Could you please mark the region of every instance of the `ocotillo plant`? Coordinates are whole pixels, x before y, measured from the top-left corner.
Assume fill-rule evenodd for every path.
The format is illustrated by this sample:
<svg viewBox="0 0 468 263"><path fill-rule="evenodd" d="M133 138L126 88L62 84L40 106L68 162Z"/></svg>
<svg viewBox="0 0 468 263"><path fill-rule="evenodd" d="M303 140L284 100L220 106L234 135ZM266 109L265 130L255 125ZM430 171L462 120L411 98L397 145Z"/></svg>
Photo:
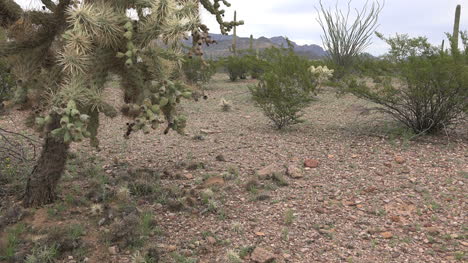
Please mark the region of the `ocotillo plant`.
<svg viewBox="0 0 468 263"><path fill-rule="evenodd" d="M35 167L28 178L24 199L25 206L40 205L52 202L56 197L55 189L64 169L70 144L90 137L93 145L98 145L97 135L100 113L115 117L117 111L107 101L104 95L106 82L111 74L119 76L124 93L125 109L133 112L134 119L127 124L127 136L141 129L145 134L167 122L165 133L172 129L181 133L187 119L177 113L177 106L183 98L189 98L191 93L182 83L172 78L174 71L178 71L183 57L180 41L190 31L195 42L189 53L202 56L202 45L211 43L207 26L201 23L199 5L217 17L221 31L224 35L241 22L223 22L222 17L224 12L218 0L126 0L112 1L106 0L60 1L42 0L44 11L23 10L13 0L0 0L0 25L8 30L9 42L0 45L0 56L14 57L16 62L11 68L23 98L41 109L36 119L37 125L41 128L45 138L41 154ZM136 10L135 17L127 15L129 10Z"/></svg>

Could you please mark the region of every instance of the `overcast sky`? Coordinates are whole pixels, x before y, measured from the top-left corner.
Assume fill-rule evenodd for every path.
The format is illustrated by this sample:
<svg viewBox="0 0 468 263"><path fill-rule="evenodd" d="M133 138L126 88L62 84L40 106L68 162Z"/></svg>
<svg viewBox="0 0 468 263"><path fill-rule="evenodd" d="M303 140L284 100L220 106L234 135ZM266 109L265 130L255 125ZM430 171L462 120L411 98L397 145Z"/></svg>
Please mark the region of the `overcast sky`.
<svg viewBox="0 0 468 263"><path fill-rule="evenodd" d="M231 0L232 7L226 10L226 19L232 19L234 10L237 10L237 18L244 20L245 25L238 28L238 36L248 36L252 34L256 37L265 36L269 37L276 36L286 36L300 44L322 44L321 39L322 30L316 21L317 16L316 5L318 8L318 0ZM384 8L379 19L379 26L378 31L387 36L397 33L405 33L411 36L427 36L432 43L439 45L445 37L445 32L452 32L456 4L464 2L466 9L462 4L461 24L460 28L468 31L468 6L466 1L460 0L386 0ZM373 44L367 51L377 56L386 52L388 47L384 42L374 37ZM204 13L203 18L213 32L220 32L214 19ZM360 8L365 4L366 0L352 0L352 7ZM334 7L336 0L323 0L324 5ZM346 5L348 0L338 0L338 2Z"/></svg>
<svg viewBox="0 0 468 263"><path fill-rule="evenodd" d="M322 45L320 36L323 32L316 21L317 13L315 8L318 4L318 0L230 0L232 6L226 9L226 20L233 20L233 13L236 9L238 18L244 20L245 24L238 28L238 35L247 37L253 34L255 38L262 36L270 37L277 36L286 36L300 44L317 44ZM411 36L427 36L432 43L439 45L445 37L445 32L451 32L453 27L454 15L456 5L467 1L459 0L386 0L385 5L380 17L378 31L387 36L397 33L405 33ZM387 52L387 45L374 37L373 44L367 51L375 55L379 55ZM219 29L214 18L205 12L202 17L213 33L219 33ZM461 25L461 30L468 30L468 10L462 6ZM24 7L40 4L40 0L15 0ZM323 0L324 6L334 6L337 1L342 4L346 4L348 0ZM352 7L361 8L367 0L352 0Z"/></svg>

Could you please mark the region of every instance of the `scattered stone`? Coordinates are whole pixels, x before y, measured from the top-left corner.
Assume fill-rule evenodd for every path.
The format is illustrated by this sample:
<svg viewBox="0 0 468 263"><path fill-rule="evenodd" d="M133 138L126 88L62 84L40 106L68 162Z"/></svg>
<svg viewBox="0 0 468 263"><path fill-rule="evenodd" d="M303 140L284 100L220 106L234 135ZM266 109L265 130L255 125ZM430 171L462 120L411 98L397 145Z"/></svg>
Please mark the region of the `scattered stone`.
<svg viewBox="0 0 468 263"><path fill-rule="evenodd" d="M184 177L189 180L190 180L194 178L192 174L190 173L186 174L185 173Z"/></svg>
<svg viewBox="0 0 468 263"><path fill-rule="evenodd" d="M395 160L396 163L401 164L405 163L407 161L401 156L395 156L394 160Z"/></svg>
<svg viewBox="0 0 468 263"><path fill-rule="evenodd" d="M387 231L388 232L384 232L380 233L381 237L385 239L390 239L394 236L393 235L392 233Z"/></svg>
<svg viewBox="0 0 468 263"><path fill-rule="evenodd" d="M320 214L324 214L325 213L325 209L320 207L317 207L316 209L315 207L315 211Z"/></svg>
<svg viewBox="0 0 468 263"><path fill-rule="evenodd" d="M224 156L225 155L220 154L216 156L216 161L225 162L226 162L226 160Z"/></svg>
<svg viewBox="0 0 468 263"><path fill-rule="evenodd" d="M264 180L269 178L273 176L273 174L278 173L280 174L283 173L283 169L282 169L278 166L274 164L272 164L270 165L265 167L260 170L257 171L257 174L260 179Z"/></svg>
<svg viewBox="0 0 468 263"><path fill-rule="evenodd" d="M367 193L371 193L376 191L378 189L374 186L371 186L367 187L364 191Z"/></svg>
<svg viewBox="0 0 468 263"><path fill-rule="evenodd" d="M208 236L207 239L208 243L212 245L214 245L216 243L216 239L214 237L210 236Z"/></svg>
<svg viewBox="0 0 468 263"><path fill-rule="evenodd" d="M177 248L175 245L170 245L166 247L167 251L172 252L178 249Z"/></svg>
<svg viewBox="0 0 468 263"><path fill-rule="evenodd" d="M269 251L265 249L260 247L256 247L252 253L251 255L251 259L253 262L262 263L269 263L273 262L276 258L276 256L272 253Z"/></svg>
<svg viewBox="0 0 468 263"><path fill-rule="evenodd" d="M263 232L255 232L255 235L260 236L265 236L265 233Z"/></svg>
<svg viewBox="0 0 468 263"><path fill-rule="evenodd" d="M259 201L263 201L271 199L271 196L270 196L266 194L261 194L259 195L255 198L255 199Z"/></svg>
<svg viewBox="0 0 468 263"><path fill-rule="evenodd" d="M331 230L323 229L319 229L318 232L323 235L329 236L333 234L333 231Z"/></svg>
<svg viewBox="0 0 468 263"><path fill-rule="evenodd" d="M425 231L431 235L436 235L440 233L440 230L438 228L434 227L427 227L426 226Z"/></svg>
<svg viewBox="0 0 468 263"><path fill-rule="evenodd" d="M200 132L206 134L213 134L220 133L220 131L215 131L207 129L201 129Z"/></svg>
<svg viewBox="0 0 468 263"><path fill-rule="evenodd" d="M318 161L314 159L306 159L304 162L304 166L308 168L317 168L319 165L319 161Z"/></svg>
<svg viewBox="0 0 468 263"><path fill-rule="evenodd" d="M204 184L204 187L207 188L214 186L221 186L225 184L224 178L220 176L215 176L207 179Z"/></svg>
<svg viewBox="0 0 468 263"><path fill-rule="evenodd" d="M302 170L299 168L293 165L289 165L287 168L287 175L294 179L301 178L304 176Z"/></svg>
<svg viewBox="0 0 468 263"><path fill-rule="evenodd" d="M112 246L108 248L108 252L112 255L115 255L119 253L119 248L116 246Z"/></svg>

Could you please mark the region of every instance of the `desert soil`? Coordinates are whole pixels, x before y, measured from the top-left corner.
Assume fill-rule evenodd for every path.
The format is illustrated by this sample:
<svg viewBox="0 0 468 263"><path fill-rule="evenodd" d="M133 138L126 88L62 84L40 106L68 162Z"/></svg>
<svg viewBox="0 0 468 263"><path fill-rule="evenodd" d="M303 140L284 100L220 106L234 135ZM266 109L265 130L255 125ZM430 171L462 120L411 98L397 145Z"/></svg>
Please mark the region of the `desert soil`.
<svg viewBox="0 0 468 263"><path fill-rule="evenodd" d="M283 131L275 130L268 120L252 102L247 86L256 82L249 80L232 83L227 81L227 76L218 73L207 88L208 100L183 102L183 111L188 117L187 136L182 136L172 132L165 136L157 130L148 135L136 132L128 139L124 138L126 118L119 116L114 119L102 119L100 132L101 148L99 152L82 143L72 147L77 156L93 156L109 181L142 180L132 176L138 170L156 171L160 175L157 184L184 193L175 199L160 203L149 198L133 196L139 210L152 212L159 231L149 238L146 245L155 245L161 252L161 262L192 262L176 260L175 253L199 260L194 262L235 262L235 256L260 247L254 254L244 253L242 262L254 262L260 252L281 262L466 262L468 247L467 195L468 191L468 135L466 123L442 135L419 137L413 135L385 116L372 110L376 106L349 95L337 96L334 88L326 88L303 114L304 122ZM111 255L109 248L116 244L99 242L99 232L105 232L108 226L95 223L100 219L90 216L90 206L70 207L58 217L46 218L42 209L35 210L25 221L38 227L80 221L87 227L84 242L88 242L88 262L130 262L134 249L123 248ZM70 189L81 189L84 195L88 188L84 171L67 171L61 187L62 196ZM13 112L13 117L2 117L0 125L34 133L23 126L23 112ZM222 97L232 103L232 109L224 113L219 104ZM121 94L112 88L108 97L118 105ZM286 175L286 167L295 172L296 178ZM303 166L306 160L315 164L310 167ZM266 167L277 173L273 177ZM174 202L180 202L182 206L170 205ZM211 201L203 200L206 194Z"/></svg>

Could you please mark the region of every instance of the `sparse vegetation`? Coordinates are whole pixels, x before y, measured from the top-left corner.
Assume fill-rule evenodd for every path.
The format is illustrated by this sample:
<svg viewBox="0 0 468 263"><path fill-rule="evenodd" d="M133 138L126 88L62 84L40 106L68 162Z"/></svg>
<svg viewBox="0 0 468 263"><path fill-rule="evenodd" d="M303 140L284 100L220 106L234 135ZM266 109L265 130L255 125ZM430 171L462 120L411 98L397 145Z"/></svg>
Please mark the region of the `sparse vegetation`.
<svg viewBox="0 0 468 263"><path fill-rule="evenodd" d="M310 104L312 100L311 95L315 88L313 75L308 71L308 61L294 54L289 50L284 50L272 48L267 59L269 66L257 85L250 87L253 99L258 106L262 109L265 114L274 124L277 129L282 129L290 125L300 123L301 111Z"/></svg>
<svg viewBox="0 0 468 263"><path fill-rule="evenodd" d="M225 71L214 74L203 66L202 54L207 64L220 59L204 51L203 42L231 40L229 36L208 35L197 14L205 9L222 19L221 1L198 0L80 1L39 1L44 7L37 10L22 10L10 0L0 0L0 26L8 29L8 41L0 41L0 61L5 61L12 77L19 80L6 98L0 121L0 261L8 263L111 262L155 263L160 262L389 262L465 262L468 225L464 222L468 174L466 164L467 132L466 111L462 110L468 49L455 49L455 36L460 33L460 47L466 46L467 35L456 26L445 47L434 46L425 39L401 35L385 39L392 48L388 54L378 58L362 53L352 58L352 70L344 70L328 59L310 60L302 57L304 47L282 37L254 41L239 37L232 49L245 64L244 81L230 82ZM430 136L394 120L376 109L387 107L359 95L361 87L380 96L381 89L390 93L384 98L416 106L407 112L430 109L443 114L445 105L429 98L445 97L441 101L459 103L458 117ZM154 115L159 123L184 114L189 121L184 136L175 135L148 137L133 130L124 137L123 122L133 126L145 114L156 93L161 101L174 87L193 90L192 101L175 101L173 111ZM264 125L269 119L260 103L262 99L271 105L292 105L297 109L285 126L305 120L291 129L278 131ZM41 184L52 189L32 192L54 194L37 203L24 197L26 185L35 186L38 179L50 179L46 174L55 176L53 181ZM70 131L78 123L82 133L99 130L99 141L91 135L93 145L79 144ZM46 131L41 128L50 114L68 123ZM181 30L191 32L193 38L183 42L162 38ZM413 88L419 90L405 101L400 96ZM77 73L83 58L90 58L82 73ZM237 22L225 22L222 31L234 27ZM36 127L43 142L44 150L34 135ZM42 35L47 40L39 47L35 41ZM268 41L283 48L265 48ZM51 27L53 21L64 21L62 26ZM51 134L55 129L64 129L58 137ZM165 15L155 22L154 12ZM68 53L83 47L78 56ZM179 28L180 21L188 22L187 27ZM168 131L167 127L158 127L157 132ZM20 36L26 32L32 33L25 39ZM101 105L96 109L88 108L95 103ZM165 96L159 96L163 84ZM198 100L202 91L205 101ZM114 119L104 118L110 112ZM48 174L46 167L55 168ZM456 8L457 18L462 8ZM170 16L180 11L182 16ZM57 28L53 33L45 28ZM260 87L265 89L254 96Z"/></svg>

